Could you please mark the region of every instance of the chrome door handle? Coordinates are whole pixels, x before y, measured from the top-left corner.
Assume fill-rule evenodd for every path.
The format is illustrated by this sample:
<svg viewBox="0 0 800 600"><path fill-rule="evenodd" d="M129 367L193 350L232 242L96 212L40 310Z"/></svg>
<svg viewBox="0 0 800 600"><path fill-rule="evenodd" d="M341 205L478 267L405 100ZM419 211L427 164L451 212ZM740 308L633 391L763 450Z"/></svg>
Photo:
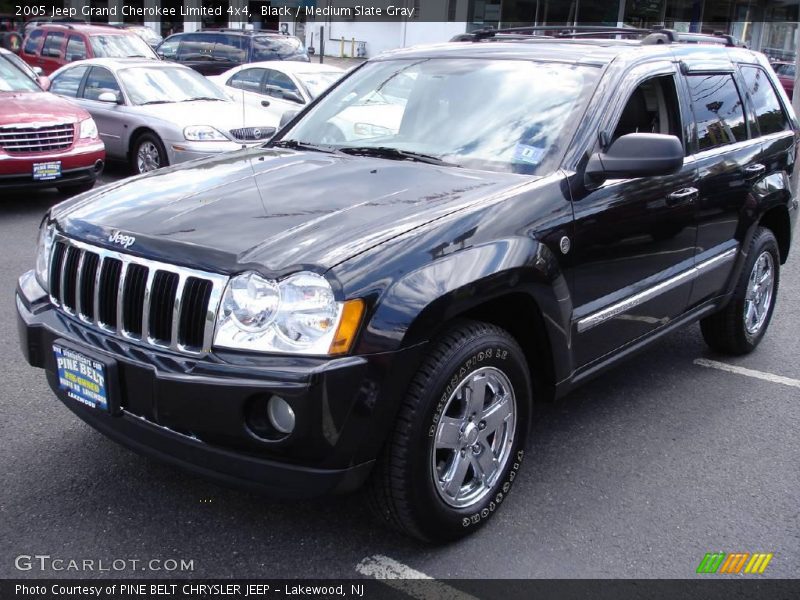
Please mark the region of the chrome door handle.
<svg viewBox="0 0 800 600"><path fill-rule="evenodd" d="M746 166L744 170L747 179L750 179L758 177L764 173L765 173L766 169L765 165L758 163Z"/></svg>
<svg viewBox="0 0 800 600"><path fill-rule="evenodd" d="M666 199L667 206L672 206L684 203L691 203L699 196L699 190L693 187L687 187L676 191L668 195Z"/></svg>

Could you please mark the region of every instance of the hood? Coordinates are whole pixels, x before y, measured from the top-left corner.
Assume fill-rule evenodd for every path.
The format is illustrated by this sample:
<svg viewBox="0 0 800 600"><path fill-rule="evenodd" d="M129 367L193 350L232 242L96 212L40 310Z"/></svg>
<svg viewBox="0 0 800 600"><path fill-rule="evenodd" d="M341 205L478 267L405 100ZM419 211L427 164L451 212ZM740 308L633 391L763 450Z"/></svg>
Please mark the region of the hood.
<svg viewBox="0 0 800 600"><path fill-rule="evenodd" d="M50 93L38 91L34 92L0 92L0 126L9 125L43 123L73 123L90 117L89 113L65 99Z"/></svg>
<svg viewBox="0 0 800 600"><path fill-rule="evenodd" d="M322 271L381 243L494 194L530 182L530 178L511 174L481 172L412 162L288 150L258 148L234 152L182 166L168 168L108 186L57 206L52 212L62 230L77 237L118 250L108 239L117 231L136 240L126 251L172 263L226 273L254 267L269 275L278 276L302 267Z"/></svg>
<svg viewBox="0 0 800 600"><path fill-rule="evenodd" d="M270 119L253 112L252 109L243 111L240 103L229 101L194 101L163 104L157 104L140 106L135 109L142 114L174 124L182 128L193 125L210 125L224 132L237 128L248 127L265 127L270 125Z"/></svg>

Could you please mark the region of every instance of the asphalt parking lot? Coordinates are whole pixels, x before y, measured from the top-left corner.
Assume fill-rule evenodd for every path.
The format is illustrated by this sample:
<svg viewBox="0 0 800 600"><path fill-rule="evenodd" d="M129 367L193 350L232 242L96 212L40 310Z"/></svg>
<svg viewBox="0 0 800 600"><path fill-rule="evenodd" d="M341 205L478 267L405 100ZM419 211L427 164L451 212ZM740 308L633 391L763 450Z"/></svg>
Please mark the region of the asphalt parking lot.
<svg viewBox="0 0 800 600"><path fill-rule="evenodd" d="M755 354L737 360L713 355L704 345L697 325L672 335L648 351L545 410L534 430L528 456L514 491L490 525L464 541L438 548L421 545L388 532L369 517L360 495L309 502L283 502L214 485L182 471L139 456L109 441L78 419L51 394L41 371L27 367L18 348L13 292L18 275L33 266L37 225L46 210L63 198L54 192L3 194L0 203L0 325L2 381L0 388L0 515L0 577L158 577L181 574L196 577L309 578L369 576L364 564L390 564L440 578L692 578L706 551L775 553L764 577L796 577L800 569L800 271L800 252L796 247L783 271L778 305L769 333ZM132 569L109 573L15 569L16 556L37 554L66 559L176 559L193 560L193 571L181 573ZM103 177L106 182L124 175L124 168L112 165ZM749 369L745 374L721 369L727 365Z"/></svg>

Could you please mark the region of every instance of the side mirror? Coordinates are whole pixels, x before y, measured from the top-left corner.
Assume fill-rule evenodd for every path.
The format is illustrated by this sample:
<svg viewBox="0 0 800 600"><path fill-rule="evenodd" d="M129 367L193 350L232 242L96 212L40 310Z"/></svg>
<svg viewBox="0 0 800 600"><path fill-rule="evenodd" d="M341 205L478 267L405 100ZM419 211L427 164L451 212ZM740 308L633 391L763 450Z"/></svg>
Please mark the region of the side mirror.
<svg viewBox="0 0 800 600"><path fill-rule="evenodd" d="M285 112L284 112L280 119L279 124L279 129L281 129L298 115L300 111L290 110Z"/></svg>
<svg viewBox="0 0 800 600"><path fill-rule="evenodd" d="M103 102L116 104L120 102L117 94L113 92L103 92L98 95L98 101Z"/></svg>
<svg viewBox="0 0 800 600"><path fill-rule="evenodd" d="M284 91L282 94L282 98L287 101L294 102L300 104L304 104L304 100L298 93L289 91Z"/></svg>
<svg viewBox="0 0 800 600"><path fill-rule="evenodd" d="M674 174L683 167L684 151L682 143L676 136L659 134L641 133L622 135L614 141L605 153L595 153L588 161L585 172L587 177L593 181L618 178L633 178Z"/></svg>
<svg viewBox="0 0 800 600"><path fill-rule="evenodd" d="M307 52L309 56L314 56L315 54L315 48L312 46L307 48Z"/></svg>
<svg viewBox="0 0 800 600"><path fill-rule="evenodd" d="M32 67L33 72L38 76L42 76L44 73L43 69L42 68L38 66L33 66L35 67Z"/></svg>
<svg viewBox="0 0 800 600"><path fill-rule="evenodd" d="M51 86L51 81L49 77L40 74L37 78L37 82L43 91L48 91Z"/></svg>

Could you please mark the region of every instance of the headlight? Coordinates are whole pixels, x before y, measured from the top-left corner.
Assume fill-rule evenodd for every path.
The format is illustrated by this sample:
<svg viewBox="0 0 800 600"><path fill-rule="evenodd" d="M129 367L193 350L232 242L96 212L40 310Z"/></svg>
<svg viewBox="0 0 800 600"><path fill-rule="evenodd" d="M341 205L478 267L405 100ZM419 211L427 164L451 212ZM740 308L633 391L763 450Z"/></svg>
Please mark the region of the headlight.
<svg viewBox="0 0 800 600"><path fill-rule="evenodd" d="M210 126L202 125L190 126L184 129L184 136L186 140L193 141L227 141L228 139L218 130Z"/></svg>
<svg viewBox="0 0 800 600"><path fill-rule="evenodd" d="M215 346L264 352L318 355L340 354L348 351L356 334L363 312L363 301L337 302L330 285L324 277L310 272L299 272L279 282L271 281L254 272L249 272L231 278L226 288L217 318Z"/></svg>
<svg viewBox="0 0 800 600"><path fill-rule="evenodd" d="M95 121L91 118L84 120L80 122L80 139L93 139L98 137L98 130Z"/></svg>
<svg viewBox="0 0 800 600"><path fill-rule="evenodd" d="M48 292L49 288L48 282L50 261L55 234L55 229L53 225L45 221L39 231L36 260L35 275L40 285Z"/></svg>

